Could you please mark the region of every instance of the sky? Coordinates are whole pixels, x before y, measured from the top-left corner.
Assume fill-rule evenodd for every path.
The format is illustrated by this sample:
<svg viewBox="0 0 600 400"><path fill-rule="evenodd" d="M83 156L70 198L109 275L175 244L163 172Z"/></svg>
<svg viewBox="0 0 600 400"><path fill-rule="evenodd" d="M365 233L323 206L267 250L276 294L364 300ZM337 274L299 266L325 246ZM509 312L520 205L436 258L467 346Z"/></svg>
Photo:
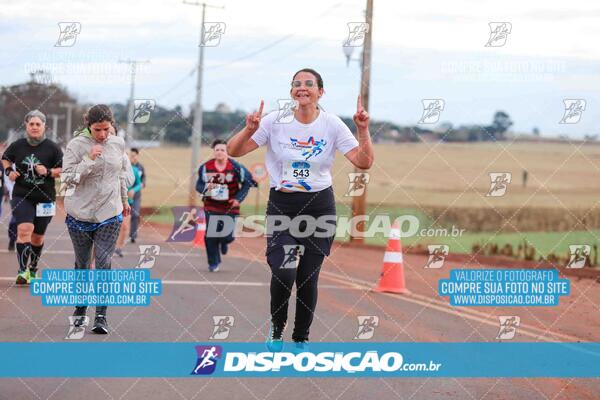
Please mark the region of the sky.
<svg viewBox="0 0 600 400"><path fill-rule="evenodd" d="M535 126L546 136L563 135L579 138L586 134L600 134L600 45L600 5L592 1L445 1L409 2L374 0L370 113L373 119L386 120L402 125L416 125L423 114L422 99L444 99L444 106L439 121L460 124L489 124L495 111L504 110L514 120L513 132L530 133ZM196 78L194 72L198 57L201 7L174 0L118 1L0 1L0 85L18 84L28 79L30 71L40 69L51 71L54 80L64 85L83 103L126 102L130 89L129 66L118 60L134 59L149 62L140 65L136 78L136 98L155 99L158 104L168 106L180 105L187 111L195 99ZM314 68L323 75L326 93L320 102L324 109L342 116L351 116L355 110L360 81L359 63L353 60L347 67L342 45L349 35L348 23L364 21L365 1L305 0L301 2L267 1L215 0L207 10L207 22L222 22L226 28L217 46L205 47L203 98L204 109L211 110L222 101L234 109L253 111L264 98L267 110L276 108L277 100L287 98L293 73L304 66ZM72 47L55 47L60 31L58 22L78 22L82 28ZM578 124L559 124L565 109L564 99L584 99L585 107ZM511 29L503 46L486 47L492 22L508 22ZM357 46L352 57L357 59L361 50Z"/></svg>

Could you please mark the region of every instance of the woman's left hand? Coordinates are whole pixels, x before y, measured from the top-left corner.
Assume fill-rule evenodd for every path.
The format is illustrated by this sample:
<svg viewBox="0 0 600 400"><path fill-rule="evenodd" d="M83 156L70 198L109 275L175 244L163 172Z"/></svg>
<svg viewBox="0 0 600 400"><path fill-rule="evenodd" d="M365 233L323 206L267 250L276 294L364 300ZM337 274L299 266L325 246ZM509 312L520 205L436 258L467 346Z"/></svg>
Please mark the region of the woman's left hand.
<svg viewBox="0 0 600 400"><path fill-rule="evenodd" d="M129 216L131 212L131 208L128 202L127 202L123 204L123 216L125 217Z"/></svg>
<svg viewBox="0 0 600 400"><path fill-rule="evenodd" d="M39 176L46 176L48 172L48 170L45 166L41 164L37 164L36 166L35 164L35 170Z"/></svg>
<svg viewBox="0 0 600 400"><path fill-rule="evenodd" d="M359 94L357 101L357 108L356 112L353 117L354 122L359 132L363 132L368 131L370 117L366 110L364 110L362 103L362 99Z"/></svg>

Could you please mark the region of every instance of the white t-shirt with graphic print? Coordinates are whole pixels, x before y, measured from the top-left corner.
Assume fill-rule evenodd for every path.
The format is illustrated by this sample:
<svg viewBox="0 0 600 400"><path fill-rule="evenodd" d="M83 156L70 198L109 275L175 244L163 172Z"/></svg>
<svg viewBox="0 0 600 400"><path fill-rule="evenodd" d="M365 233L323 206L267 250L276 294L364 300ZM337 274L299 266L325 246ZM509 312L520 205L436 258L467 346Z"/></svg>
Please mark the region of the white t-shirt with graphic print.
<svg viewBox="0 0 600 400"><path fill-rule="evenodd" d="M332 185L331 169L334 161L336 149L345 154L359 145L357 140L348 128L338 116L321 110L318 116L311 124L303 124L296 120L283 119L279 120L277 111L272 112L262 118L258 130L252 135L251 139L260 146L267 145L266 167L270 177L270 187L278 189L284 188L292 191L313 192L320 191Z"/></svg>

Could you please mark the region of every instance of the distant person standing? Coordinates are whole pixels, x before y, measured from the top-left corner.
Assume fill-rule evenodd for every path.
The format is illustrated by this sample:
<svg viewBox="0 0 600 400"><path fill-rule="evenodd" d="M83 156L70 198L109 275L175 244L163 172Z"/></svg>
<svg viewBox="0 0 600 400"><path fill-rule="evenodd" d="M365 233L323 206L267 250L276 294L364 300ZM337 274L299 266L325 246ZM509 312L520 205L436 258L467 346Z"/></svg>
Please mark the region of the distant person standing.
<svg viewBox="0 0 600 400"><path fill-rule="evenodd" d="M524 188L526 187L528 178L528 171L524 169L522 172L522 184Z"/></svg>
<svg viewBox="0 0 600 400"><path fill-rule="evenodd" d="M17 237L17 228L16 219L11 209L11 216L10 221L8 227L8 236L9 238L8 251L14 251ZM3 173L3 179L4 190L6 193L8 201L10 208L10 201L12 198L12 194L14 186L14 182L10 180L8 174ZM0 162L0 167L2 164Z"/></svg>
<svg viewBox="0 0 600 400"><path fill-rule="evenodd" d="M135 154L137 157L137 152L134 153L132 148L129 154L129 158L128 160L134 179L127 187L128 202L131 208L134 203L136 194L141 193L142 185L141 177L138 166L132 163ZM115 252L119 257L123 257L122 250L125 244L125 241L131 225L132 219L132 215L123 218L123 222L121 226L115 250Z"/></svg>
<svg viewBox="0 0 600 400"><path fill-rule="evenodd" d="M133 167L137 169L141 179L141 187L135 193L131 204L132 208L131 213L131 223L129 235L131 243L135 243L137 236L139 226L141 206L142 189L146 187L146 175L144 167L139 161L139 154L140 152L138 148L131 148L130 151L129 158Z"/></svg>
<svg viewBox="0 0 600 400"><path fill-rule="evenodd" d="M239 215L241 202L245 199L251 186L257 186L250 173L243 165L228 157L226 140L215 140L212 144L214 158L201 165L198 172L199 176L196 185L196 190L203 195L204 209L207 229L205 236L205 244L210 272L218 272L221 261L221 256L228 253L228 245L234 241L235 218Z"/></svg>
<svg viewBox="0 0 600 400"><path fill-rule="evenodd" d="M38 110L32 110L25 117L26 134L24 138L15 141L6 149L2 156L2 162L5 172L14 184L11 206L17 225L17 237L16 246L19 269L16 280L16 284L26 284L37 277L38 263L42 253L45 232L55 212L56 204L55 178L59 176L61 172L63 153L58 145L46 137L45 132L46 116Z"/></svg>

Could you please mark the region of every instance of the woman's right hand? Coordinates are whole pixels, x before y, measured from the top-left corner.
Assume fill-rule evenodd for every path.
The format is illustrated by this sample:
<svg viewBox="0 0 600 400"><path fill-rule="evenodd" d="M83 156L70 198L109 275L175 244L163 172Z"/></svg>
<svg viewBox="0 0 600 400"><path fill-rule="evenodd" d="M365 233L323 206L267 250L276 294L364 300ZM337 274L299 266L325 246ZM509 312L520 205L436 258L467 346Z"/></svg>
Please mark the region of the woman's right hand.
<svg viewBox="0 0 600 400"><path fill-rule="evenodd" d="M123 211L122 213L125 218L131 214L131 207L128 202L124 202L123 205Z"/></svg>
<svg viewBox="0 0 600 400"><path fill-rule="evenodd" d="M261 119L264 106L264 102L265 101L261 100L260 108L257 112L251 113L246 116L246 131L252 134L256 132L260 124Z"/></svg>
<svg viewBox="0 0 600 400"><path fill-rule="evenodd" d="M102 154L103 148L101 145L97 144L93 146L92 146L89 156L92 160L94 160L99 156Z"/></svg>

